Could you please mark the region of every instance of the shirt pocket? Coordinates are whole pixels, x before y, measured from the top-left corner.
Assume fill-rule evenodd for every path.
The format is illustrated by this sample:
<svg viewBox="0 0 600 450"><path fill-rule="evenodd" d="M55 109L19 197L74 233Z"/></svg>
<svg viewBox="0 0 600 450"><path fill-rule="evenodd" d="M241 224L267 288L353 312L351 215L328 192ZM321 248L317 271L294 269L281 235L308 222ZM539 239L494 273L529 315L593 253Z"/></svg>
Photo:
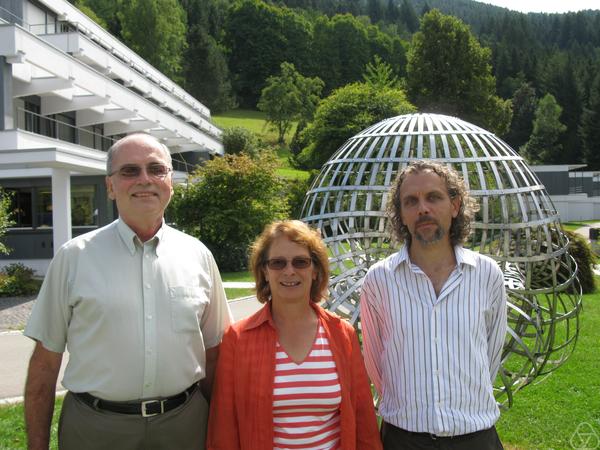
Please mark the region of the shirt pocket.
<svg viewBox="0 0 600 450"><path fill-rule="evenodd" d="M175 332L196 332L200 331L199 320L208 302L208 298L200 287L187 286L174 286L169 288L169 295L171 314L171 321L172 327Z"/></svg>

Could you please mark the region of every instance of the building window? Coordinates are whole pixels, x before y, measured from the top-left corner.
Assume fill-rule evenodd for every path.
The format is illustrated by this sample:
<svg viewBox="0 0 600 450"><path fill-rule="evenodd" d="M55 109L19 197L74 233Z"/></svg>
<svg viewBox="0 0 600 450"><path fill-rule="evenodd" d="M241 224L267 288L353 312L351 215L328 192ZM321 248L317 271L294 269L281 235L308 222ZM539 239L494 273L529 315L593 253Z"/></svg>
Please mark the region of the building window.
<svg viewBox="0 0 600 450"><path fill-rule="evenodd" d="M11 202L9 211L11 212L11 219L13 223L13 227L20 227L29 228L33 226L32 213L32 193L31 189L6 189L10 196Z"/></svg>
<svg viewBox="0 0 600 450"><path fill-rule="evenodd" d="M71 206L72 226L96 226L98 222L98 213L96 203L96 190L94 185L80 185L71 187Z"/></svg>
<svg viewBox="0 0 600 450"><path fill-rule="evenodd" d="M75 118L71 116L64 114L55 114L57 131L55 138L56 137L61 140L73 143L77 143L77 135L75 125Z"/></svg>
<svg viewBox="0 0 600 450"><path fill-rule="evenodd" d="M30 102L25 101L25 130L38 134L41 133L40 120L40 106Z"/></svg>
<svg viewBox="0 0 600 450"><path fill-rule="evenodd" d="M12 214L11 219L14 223L12 228L45 228L52 227L53 221L52 193L50 187L40 187L36 188L5 188L11 197L11 205L10 210ZM98 211L96 201L96 185L74 185L71 189L71 208L72 226L98 226Z"/></svg>
<svg viewBox="0 0 600 450"><path fill-rule="evenodd" d="M50 187L44 187L40 188L37 188L36 205L35 216L36 220L35 227L51 227L53 223L52 216L52 195Z"/></svg>

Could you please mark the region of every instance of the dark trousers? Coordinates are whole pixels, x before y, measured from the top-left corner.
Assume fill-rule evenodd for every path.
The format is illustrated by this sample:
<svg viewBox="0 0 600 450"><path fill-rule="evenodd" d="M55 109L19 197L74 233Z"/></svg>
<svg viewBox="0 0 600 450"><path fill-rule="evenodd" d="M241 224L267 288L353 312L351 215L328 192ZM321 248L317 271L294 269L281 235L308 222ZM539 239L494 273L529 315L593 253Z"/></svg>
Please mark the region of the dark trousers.
<svg viewBox="0 0 600 450"><path fill-rule="evenodd" d="M425 433L419 433L407 431L390 424L384 422L382 426L382 438L384 450L428 450L432 449L439 450L503 450L503 447L496 431L495 427L463 435L447 437L440 437Z"/></svg>
<svg viewBox="0 0 600 450"><path fill-rule="evenodd" d="M208 404L202 395L200 389L196 390L184 404L166 413L150 417L114 413L93 409L71 393L67 393L63 403L58 430L58 446L60 450L204 450L208 417Z"/></svg>

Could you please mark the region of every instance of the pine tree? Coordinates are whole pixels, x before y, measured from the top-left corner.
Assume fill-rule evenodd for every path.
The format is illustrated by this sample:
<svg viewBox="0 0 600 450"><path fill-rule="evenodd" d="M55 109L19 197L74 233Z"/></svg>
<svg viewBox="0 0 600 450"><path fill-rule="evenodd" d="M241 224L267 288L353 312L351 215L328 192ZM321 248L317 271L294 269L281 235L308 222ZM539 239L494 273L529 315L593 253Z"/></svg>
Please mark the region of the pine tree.
<svg viewBox="0 0 600 450"><path fill-rule="evenodd" d="M530 163L539 164L559 164L564 162L563 148L560 142L560 136L566 131L566 126L560 122L560 117L562 109L552 94L546 94L539 102L538 106L535 112L535 118L533 124L533 131L529 141L521 151Z"/></svg>
<svg viewBox="0 0 600 450"><path fill-rule="evenodd" d="M586 106L583 111L579 132L582 140L584 160L588 165L588 169L596 170L600 170L600 72L595 77L591 85L589 98Z"/></svg>
<svg viewBox="0 0 600 450"><path fill-rule="evenodd" d="M513 114L510 128L508 133L504 138L513 148L518 149L528 141L533 129L533 123L535 112L537 105L537 99L535 90L530 83L523 83L514 93L512 99L512 108Z"/></svg>
<svg viewBox="0 0 600 450"><path fill-rule="evenodd" d="M412 33L416 32L419 27L419 20L417 16L411 3L407 0L403 0L399 13L400 17L400 21L405 24L406 28Z"/></svg>

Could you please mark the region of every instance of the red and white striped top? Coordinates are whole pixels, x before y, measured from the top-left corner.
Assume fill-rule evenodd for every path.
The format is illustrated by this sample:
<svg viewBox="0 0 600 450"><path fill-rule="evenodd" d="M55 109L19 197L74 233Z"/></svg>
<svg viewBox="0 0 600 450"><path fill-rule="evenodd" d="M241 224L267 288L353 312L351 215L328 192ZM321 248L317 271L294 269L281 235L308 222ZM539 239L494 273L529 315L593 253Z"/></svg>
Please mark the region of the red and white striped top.
<svg viewBox="0 0 600 450"><path fill-rule="evenodd" d="M276 361L273 398L274 442L274 450L287 449L320 450L340 449L340 418L341 390L334 360L324 329L320 323L312 349L302 363L296 365L278 341L276 347Z"/></svg>

